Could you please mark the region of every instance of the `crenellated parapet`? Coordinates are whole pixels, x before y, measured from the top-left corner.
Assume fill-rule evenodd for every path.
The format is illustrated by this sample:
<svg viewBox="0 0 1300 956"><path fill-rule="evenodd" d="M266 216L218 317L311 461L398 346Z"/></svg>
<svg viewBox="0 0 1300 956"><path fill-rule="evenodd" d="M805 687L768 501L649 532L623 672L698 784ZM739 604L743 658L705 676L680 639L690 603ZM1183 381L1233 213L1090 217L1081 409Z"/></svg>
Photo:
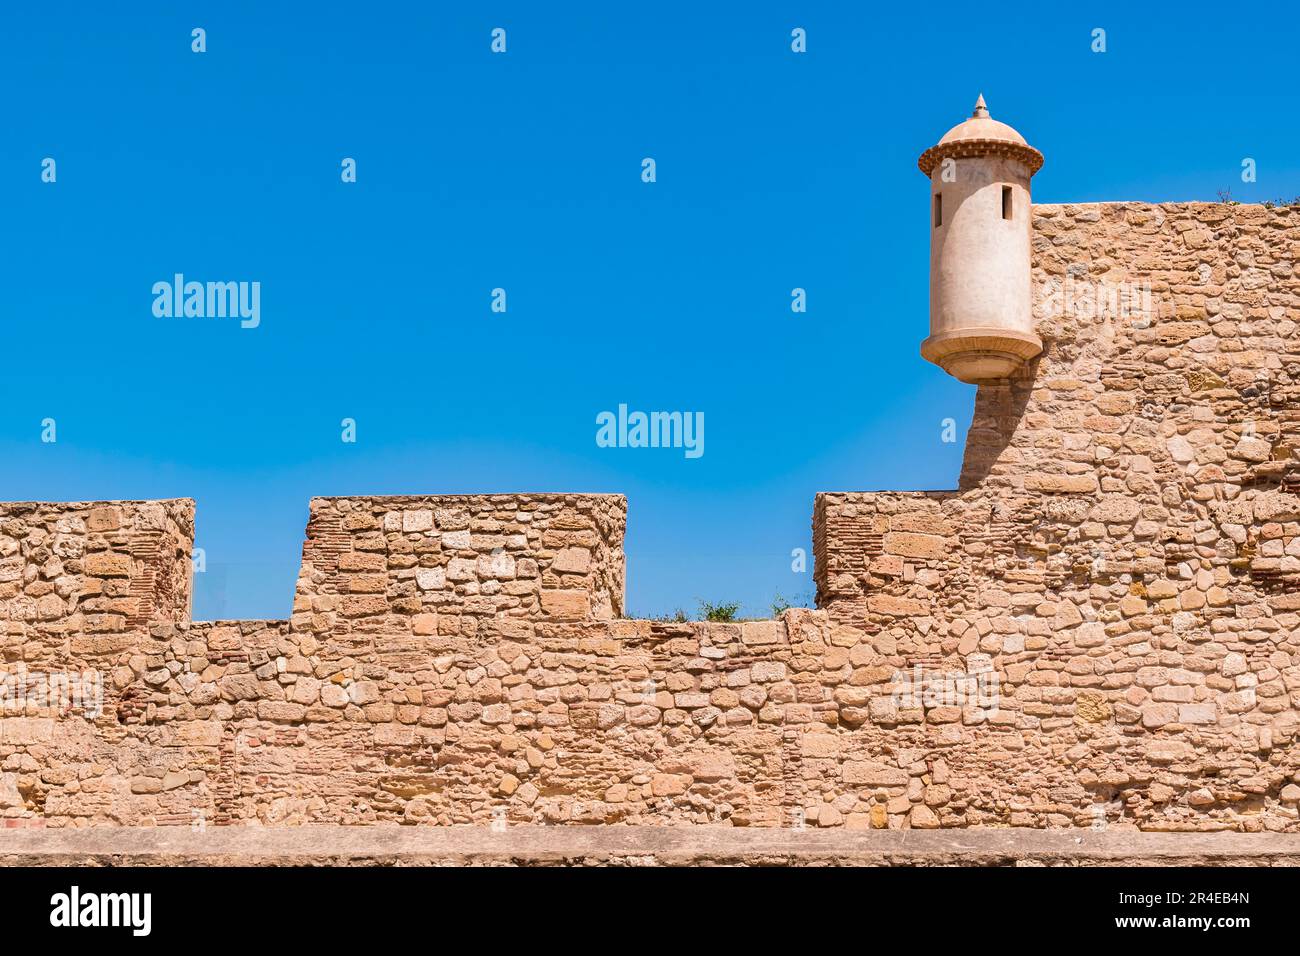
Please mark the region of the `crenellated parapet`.
<svg viewBox="0 0 1300 956"><path fill-rule="evenodd" d="M979 385L958 488L931 492L828 492L817 496L812 527L819 609L792 609L775 620L694 623L623 618L625 500L619 495L483 495L313 498L291 616L283 621L190 622L192 501L0 504L0 813L7 825L608 823L899 828L1117 826L1157 830L1300 831L1300 359L1300 210L1209 204L1032 206L1032 331L1043 352L1005 377Z"/></svg>

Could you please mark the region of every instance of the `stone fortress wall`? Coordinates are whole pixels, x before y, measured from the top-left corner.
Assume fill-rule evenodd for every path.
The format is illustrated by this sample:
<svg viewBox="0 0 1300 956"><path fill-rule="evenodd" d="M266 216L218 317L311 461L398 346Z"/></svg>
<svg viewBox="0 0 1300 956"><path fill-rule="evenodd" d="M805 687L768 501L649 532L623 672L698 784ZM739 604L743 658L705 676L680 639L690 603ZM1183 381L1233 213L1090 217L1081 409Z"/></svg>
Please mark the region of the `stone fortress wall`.
<svg viewBox="0 0 1300 956"><path fill-rule="evenodd" d="M980 385L958 491L819 494L813 521L818 608L747 623L658 622L622 618L624 499L607 495L514 495L314 499L290 620L189 622L192 501L0 505L0 635L8 674L102 674L102 708L60 706L34 696L0 715L0 814L8 825L598 823L885 827L1134 826L1149 830L1300 830L1300 539L1300 479L1292 451L1300 440L1300 210L1212 204L1033 206L1034 323L1046 350L1007 385ZM900 678L952 673L966 700L900 692Z"/></svg>

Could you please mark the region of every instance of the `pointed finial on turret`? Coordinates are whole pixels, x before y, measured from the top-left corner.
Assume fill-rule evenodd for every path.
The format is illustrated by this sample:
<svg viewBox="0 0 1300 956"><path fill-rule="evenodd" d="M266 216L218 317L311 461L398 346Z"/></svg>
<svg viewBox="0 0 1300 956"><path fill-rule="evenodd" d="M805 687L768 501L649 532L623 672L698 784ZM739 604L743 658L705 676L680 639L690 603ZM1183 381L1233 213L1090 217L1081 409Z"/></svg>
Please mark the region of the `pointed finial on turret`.
<svg viewBox="0 0 1300 956"><path fill-rule="evenodd" d="M972 116L974 118L989 118L989 112L987 108L981 92L978 97Z"/></svg>

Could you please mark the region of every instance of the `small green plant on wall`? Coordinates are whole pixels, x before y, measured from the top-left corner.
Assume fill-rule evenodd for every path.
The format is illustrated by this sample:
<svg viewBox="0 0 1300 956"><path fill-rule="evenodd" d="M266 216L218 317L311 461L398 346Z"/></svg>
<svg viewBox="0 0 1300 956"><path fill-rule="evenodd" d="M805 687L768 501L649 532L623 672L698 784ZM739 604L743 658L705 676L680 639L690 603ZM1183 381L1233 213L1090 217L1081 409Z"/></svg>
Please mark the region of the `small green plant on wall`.
<svg viewBox="0 0 1300 956"><path fill-rule="evenodd" d="M771 603L772 618L778 618L787 610L794 608L806 608L810 606L808 602L808 595L797 595L792 598L786 598L782 593L777 591Z"/></svg>
<svg viewBox="0 0 1300 956"><path fill-rule="evenodd" d="M740 602L728 603L712 603L701 599L700 604L700 616L702 620L716 622L730 622L736 620L736 616L740 608Z"/></svg>

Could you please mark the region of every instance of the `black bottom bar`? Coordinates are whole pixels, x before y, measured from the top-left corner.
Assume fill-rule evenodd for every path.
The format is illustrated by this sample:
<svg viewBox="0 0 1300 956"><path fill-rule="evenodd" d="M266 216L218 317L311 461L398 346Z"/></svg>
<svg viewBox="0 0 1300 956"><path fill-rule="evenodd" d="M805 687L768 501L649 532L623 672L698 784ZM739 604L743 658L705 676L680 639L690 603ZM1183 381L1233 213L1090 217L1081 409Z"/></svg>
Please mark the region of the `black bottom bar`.
<svg viewBox="0 0 1300 956"><path fill-rule="evenodd" d="M69 938L211 946L274 943L379 946L398 943L397 933L419 931L432 948L463 947L475 938L491 948L526 939L563 946L614 945L617 939L689 938L692 950L708 940L730 945L747 938L769 944L788 933L815 936L902 928L931 944L950 940L956 945L1043 931L1074 942L1097 938L1150 940L1194 934L1231 945L1242 933L1293 926L1294 871L1287 868L1138 868L1021 866L994 868L401 868L0 868L7 944L30 937ZM117 926L85 926L116 920Z"/></svg>

